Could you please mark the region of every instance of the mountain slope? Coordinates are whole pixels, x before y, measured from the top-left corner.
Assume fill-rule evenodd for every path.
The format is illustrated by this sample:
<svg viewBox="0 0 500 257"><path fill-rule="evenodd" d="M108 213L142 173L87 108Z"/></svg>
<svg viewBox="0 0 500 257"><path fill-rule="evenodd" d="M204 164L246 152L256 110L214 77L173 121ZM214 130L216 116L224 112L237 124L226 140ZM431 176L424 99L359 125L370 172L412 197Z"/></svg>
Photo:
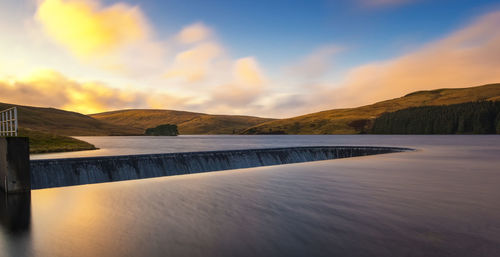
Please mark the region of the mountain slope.
<svg viewBox="0 0 500 257"><path fill-rule="evenodd" d="M377 117L387 112L392 112L411 107L438 105L446 105L478 101L496 101L500 100L500 84L490 84L476 87L453 89L442 89L426 91L420 91L409 94L403 97L380 102L370 105L354 108L340 109L336 109L319 112L286 119L276 120L263 123L247 129L242 134L269 134L273 133L284 134L344 134L363 133L370 129L373 121Z"/></svg>
<svg viewBox="0 0 500 257"><path fill-rule="evenodd" d="M249 127L265 122L273 120L265 118L246 116L222 115L214 115L182 111L168 110L155 110L134 109L130 110L122 110L89 115L93 118L111 124L122 126L128 126L144 130L164 124L173 124L177 125L181 135L190 134L229 134L238 133Z"/></svg>
<svg viewBox="0 0 500 257"><path fill-rule="evenodd" d="M69 136L119 135L135 135L144 133L141 130L133 128L109 124L79 113L60 110L59 109L25 106L2 103L0 103L0 110L16 106L18 110L19 127L23 129L29 129L34 131L47 132L53 134Z"/></svg>

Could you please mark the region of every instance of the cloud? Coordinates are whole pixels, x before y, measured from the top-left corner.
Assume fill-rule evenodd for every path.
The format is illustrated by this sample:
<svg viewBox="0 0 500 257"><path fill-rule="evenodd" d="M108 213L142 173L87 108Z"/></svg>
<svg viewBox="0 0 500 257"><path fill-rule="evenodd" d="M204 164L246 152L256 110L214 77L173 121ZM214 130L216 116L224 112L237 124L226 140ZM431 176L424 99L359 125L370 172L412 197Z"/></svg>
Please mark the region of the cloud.
<svg viewBox="0 0 500 257"><path fill-rule="evenodd" d="M185 44L189 44L205 40L209 38L212 34L212 30L206 26L202 23L195 23L183 28L178 34L176 37L179 42Z"/></svg>
<svg viewBox="0 0 500 257"><path fill-rule="evenodd" d="M343 50L342 48L336 45L328 45L319 48L315 50L311 53L290 66L285 68L287 73L306 78L316 78L320 77L330 70L333 61L332 57Z"/></svg>
<svg viewBox="0 0 500 257"><path fill-rule="evenodd" d="M231 62L224 48L216 39L212 29L206 26L202 23L196 23L185 27L174 37L177 42L172 50L177 53L163 73L163 77L171 82L176 83L201 86L202 83L206 83L217 79L221 79L219 75L227 70L227 64ZM228 77L222 77L222 81Z"/></svg>
<svg viewBox="0 0 500 257"><path fill-rule="evenodd" d="M290 95L278 96L272 107L273 108L281 110L284 110L285 114L290 112L290 110L296 111L297 108L302 109L305 107L303 106L308 104L307 103L302 95L298 94L292 94Z"/></svg>
<svg viewBox="0 0 500 257"><path fill-rule="evenodd" d="M227 55L226 51L216 39L213 30L200 23L197 23L184 28L175 38L181 42L180 48L185 48L185 44L189 44L188 48L181 51L175 56L173 63L163 75L171 83L184 85L184 90L193 90L198 97L195 105L188 106L192 109L207 112L241 113L254 110L255 102L265 91L267 80L263 74L255 57L247 57L234 59Z"/></svg>
<svg viewBox="0 0 500 257"><path fill-rule="evenodd" d="M259 67L258 66L257 62L254 57L247 57L243 58L237 59L234 65L234 75L238 83L249 86L254 87L258 87L262 85L264 80L263 76Z"/></svg>
<svg viewBox="0 0 500 257"><path fill-rule="evenodd" d="M102 5L99 0L39 0L34 20L36 25L32 27L40 32L37 39L68 50L67 52L81 64L91 68L106 72L110 71L123 77L138 78L142 79L146 77L157 76L164 70L169 47L166 42L155 38L155 31L149 24L145 16L139 7L120 2L112 5ZM62 51L57 48L59 57ZM68 58L62 54L63 58Z"/></svg>
<svg viewBox="0 0 500 257"><path fill-rule="evenodd" d="M262 73L255 58L253 57L244 57L246 58L241 58L235 61L233 67L233 82L219 86L214 90L210 104L213 105L221 105L235 107L240 107L248 105L257 99L263 93L266 79Z"/></svg>
<svg viewBox="0 0 500 257"><path fill-rule="evenodd" d="M151 92L147 94L143 92L132 90L126 90L113 88L103 83L97 82L80 82L72 80L57 72L50 70L40 70L23 79L16 79L0 80L0 90L2 94L0 97L0 101L8 103L19 104L59 108L84 113L94 113L116 109L131 108L144 108L157 107L160 98L163 102L163 107L166 107L166 103L174 105L180 105L188 99L177 98L166 94L155 94Z"/></svg>
<svg viewBox="0 0 500 257"><path fill-rule="evenodd" d="M497 28L500 23L500 12L493 12L484 16L465 27L405 55L383 61L369 63L350 69L343 78L334 77L335 82L329 80L338 73L332 72L334 58L342 49L335 45L327 45L319 48L286 67L286 74L277 74L269 79L260 67L256 57L233 58L217 39L215 30L200 22L186 26L167 40L161 42L155 38L155 32L139 7L123 3L105 5L95 0L40 0L35 18L56 45L61 45L80 60L88 61L100 68L120 72L122 80L115 80L100 70L87 69L83 72L76 72L81 65L75 65L70 69L59 65L58 69L68 74L83 74L113 81L139 81L150 90L156 88L160 93L168 90L171 94L147 92L128 88L118 89L101 82L83 82L71 79L59 73L46 71L23 79L0 79L1 101L56 107L88 113L120 108L172 108L181 109L186 106L202 111L247 114L260 114L262 110L268 115L279 113L287 116L336 107L353 107L404 95L413 91L446 87L464 87L500 81L500 32ZM418 0L357 0L367 6L389 6L413 2ZM55 60L68 56L57 49ZM14 63L8 59L4 66L11 67ZM27 70L40 67L39 62Z"/></svg>
<svg viewBox="0 0 500 257"><path fill-rule="evenodd" d="M80 60L104 70L120 73L123 77L136 79L142 76L157 84L160 75L170 86L158 88L184 96L180 100L176 97L169 103L175 103L177 109L188 104L201 106L214 109L224 106L234 107L252 103L263 91L265 79L254 57L234 59L227 55L225 49L217 40L213 29L200 22L183 27L177 34L163 43L153 39L154 30L150 26L139 7L121 3L106 6L95 0L40 0L35 17L50 38L67 49ZM67 86L63 89L57 89L66 92L61 96L64 103L53 107L72 108L76 111L91 112L114 108L124 108L128 106L153 106L157 108L167 108L162 98L145 95L139 91L118 90L100 83L81 83L70 80L59 74L58 79L52 79ZM39 81L29 83L27 89L40 91ZM79 107L78 102L87 103ZM41 100L40 104L47 103Z"/></svg>
<svg viewBox="0 0 500 257"><path fill-rule="evenodd" d="M70 0L66 1L60 0L45 0L40 2L36 15L37 20L42 24L47 34L57 42L68 49L77 56L84 57L90 55L97 55L108 54L116 51L124 46L146 40L149 35L150 29L142 13L139 8L120 3L107 7L103 7L96 1Z"/></svg>
<svg viewBox="0 0 500 257"><path fill-rule="evenodd" d="M500 82L500 31L497 26L500 22L500 10L484 15L469 25L453 33L442 39L428 44L416 51L387 61L371 63L354 68L348 72L345 80L338 85L329 86L317 91L311 103L320 103L324 107L351 107L397 97L418 90L427 90L441 88L455 88L472 86L496 82Z"/></svg>
<svg viewBox="0 0 500 257"><path fill-rule="evenodd" d="M69 100L64 88L62 88L60 83L53 83L57 74L46 71L44 74L34 74L32 78L28 78L21 80L17 80L11 76L9 79L0 80L0 89L2 93L0 97L0 101L10 103L28 103L39 106L50 106L61 107L65 105ZM75 86L71 83L72 86Z"/></svg>
<svg viewBox="0 0 500 257"><path fill-rule="evenodd" d="M176 55L173 66L165 73L164 77L168 79L171 78L182 78L189 82L198 82L204 79L214 60L219 57L223 52L223 50L217 43L211 42L202 43L195 46L190 49L181 52Z"/></svg>

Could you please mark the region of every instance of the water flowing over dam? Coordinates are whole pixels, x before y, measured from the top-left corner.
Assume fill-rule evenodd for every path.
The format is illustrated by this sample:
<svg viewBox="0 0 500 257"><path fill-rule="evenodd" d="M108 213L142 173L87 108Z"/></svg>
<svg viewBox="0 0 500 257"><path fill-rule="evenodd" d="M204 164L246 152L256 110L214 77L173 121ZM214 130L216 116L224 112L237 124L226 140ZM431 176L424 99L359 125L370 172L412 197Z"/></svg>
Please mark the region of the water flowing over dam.
<svg viewBox="0 0 500 257"><path fill-rule="evenodd" d="M324 160L389 153L413 150L407 148L385 147L338 146L321 146L316 147L297 147L239 150L212 151L138 155L60 159L38 160L30 161L31 173L31 183L32 189L37 189L97 183L157 177L234 169L294 163Z"/></svg>

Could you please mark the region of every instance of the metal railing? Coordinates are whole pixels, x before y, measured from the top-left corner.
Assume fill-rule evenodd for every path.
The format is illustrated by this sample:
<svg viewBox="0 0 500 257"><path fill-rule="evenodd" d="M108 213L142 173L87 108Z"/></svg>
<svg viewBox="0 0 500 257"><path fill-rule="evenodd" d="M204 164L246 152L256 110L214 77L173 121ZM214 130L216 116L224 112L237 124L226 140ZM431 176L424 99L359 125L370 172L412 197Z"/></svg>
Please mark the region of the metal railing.
<svg viewBox="0 0 500 257"><path fill-rule="evenodd" d="M13 107L2 111L0 111L0 136L17 136L18 134L18 127L17 108Z"/></svg>

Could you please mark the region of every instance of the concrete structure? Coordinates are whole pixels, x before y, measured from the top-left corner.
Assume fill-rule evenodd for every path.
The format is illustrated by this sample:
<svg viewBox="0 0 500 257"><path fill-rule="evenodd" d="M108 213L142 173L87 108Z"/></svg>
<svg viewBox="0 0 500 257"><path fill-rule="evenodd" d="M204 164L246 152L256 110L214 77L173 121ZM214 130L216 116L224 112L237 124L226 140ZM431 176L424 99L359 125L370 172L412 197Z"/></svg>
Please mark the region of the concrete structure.
<svg viewBox="0 0 500 257"><path fill-rule="evenodd" d="M11 234L23 233L29 231L31 223L31 192L12 194L7 195L0 191L0 224L4 230Z"/></svg>
<svg viewBox="0 0 500 257"><path fill-rule="evenodd" d="M323 146L319 147L295 147L264 149L234 150L222 151L194 152L158 154L83 158L43 160L31 160L31 168L32 188L37 189L87 184L147 178L224 170L293 163L333 159L340 158L407 151L412 149L387 147L333 146Z"/></svg>
<svg viewBox="0 0 500 257"><path fill-rule="evenodd" d="M27 137L0 137L0 188L7 193L16 193L27 192L31 190L31 175L30 170L29 147L29 141Z"/></svg>

